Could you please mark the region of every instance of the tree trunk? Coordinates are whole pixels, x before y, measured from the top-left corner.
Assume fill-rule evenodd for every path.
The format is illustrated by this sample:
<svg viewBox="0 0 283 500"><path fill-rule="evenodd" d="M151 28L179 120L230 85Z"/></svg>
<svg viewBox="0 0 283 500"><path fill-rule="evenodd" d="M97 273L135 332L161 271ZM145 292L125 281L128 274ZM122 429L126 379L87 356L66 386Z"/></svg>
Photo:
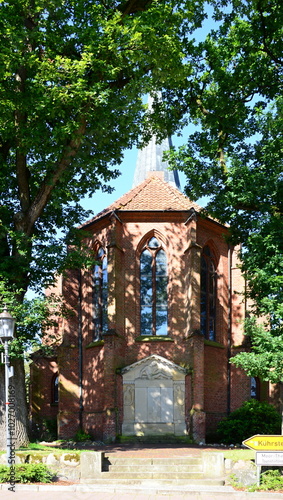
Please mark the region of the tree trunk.
<svg viewBox="0 0 283 500"><path fill-rule="evenodd" d="M11 394L14 398L15 402L15 427L13 428L14 422L11 422L12 430L16 429L12 435L13 443L17 448L28 443L29 441L28 435L29 431L29 426L27 405L26 398L25 378L24 367L24 361L21 359L13 359L11 364L14 368L14 376L9 379L9 384L11 388ZM6 449L6 411L4 369L4 365L2 365L0 371L0 449Z"/></svg>

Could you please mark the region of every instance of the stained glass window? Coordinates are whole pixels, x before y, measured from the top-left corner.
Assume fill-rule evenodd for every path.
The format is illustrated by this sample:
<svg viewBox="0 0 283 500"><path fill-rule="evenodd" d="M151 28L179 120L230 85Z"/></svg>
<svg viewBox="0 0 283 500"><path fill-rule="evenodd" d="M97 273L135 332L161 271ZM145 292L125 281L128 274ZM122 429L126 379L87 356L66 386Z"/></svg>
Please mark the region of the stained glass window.
<svg viewBox="0 0 283 500"><path fill-rule="evenodd" d="M93 288L93 295L94 317L94 340L98 340L101 339L102 334L106 332L108 328L107 314L108 292L108 283L107 262L107 258L105 250L101 247L97 252L96 261L97 261L94 267L93 278L94 285Z"/></svg>
<svg viewBox="0 0 283 500"><path fill-rule="evenodd" d="M58 404L59 400L59 378L58 374L55 374L52 379L52 386L51 388L52 396L51 398L52 404Z"/></svg>
<svg viewBox="0 0 283 500"><path fill-rule="evenodd" d="M152 237L147 243L141 254L140 261L140 293L141 315L141 335L167 335L168 322L167 305L167 285L168 281L167 270L167 261L166 254L159 241L156 237Z"/></svg>
<svg viewBox="0 0 283 500"><path fill-rule="evenodd" d="M216 336L215 328L216 314L216 274L215 259L210 249L207 245L203 250L201 260L201 333L209 340L215 340Z"/></svg>
<svg viewBox="0 0 283 500"><path fill-rule="evenodd" d="M251 377L250 382L250 396L253 400L254 399L260 400L260 383L258 378L256 377Z"/></svg>

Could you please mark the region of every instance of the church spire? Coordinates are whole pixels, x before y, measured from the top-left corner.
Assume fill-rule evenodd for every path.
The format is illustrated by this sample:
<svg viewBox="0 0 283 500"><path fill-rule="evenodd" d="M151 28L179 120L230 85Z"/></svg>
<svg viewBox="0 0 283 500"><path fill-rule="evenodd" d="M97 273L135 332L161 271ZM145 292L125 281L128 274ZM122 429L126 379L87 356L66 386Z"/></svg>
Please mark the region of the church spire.
<svg viewBox="0 0 283 500"><path fill-rule="evenodd" d="M133 188L145 180L149 176L151 172L158 171L164 172L164 180L176 188L180 189L180 182L177 170L169 170L169 166L168 162L163 160L163 153L169 150L172 146L171 138L164 139L161 143L157 143L156 136L152 136L151 140L145 147L138 151L138 156L134 175ZM149 109L152 109L153 98L149 97L148 104Z"/></svg>

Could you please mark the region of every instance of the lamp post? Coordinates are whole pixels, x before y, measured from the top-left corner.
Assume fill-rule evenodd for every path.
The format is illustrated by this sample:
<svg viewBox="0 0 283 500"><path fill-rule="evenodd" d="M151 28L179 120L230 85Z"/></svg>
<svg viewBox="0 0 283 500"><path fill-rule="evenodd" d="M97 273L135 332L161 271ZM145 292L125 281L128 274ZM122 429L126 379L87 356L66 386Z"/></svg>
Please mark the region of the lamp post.
<svg viewBox="0 0 283 500"><path fill-rule="evenodd" d="M5 379L5 388L6 428L6 437L7 459L7 464L10 465L11 439L11 435L9 423L9 379L13 374L13 369L10 365L9 359L8 344L13 338L15 322L15 320L7 310L6 304L2 313L0 313L0 340L4 348Z"/></svg>

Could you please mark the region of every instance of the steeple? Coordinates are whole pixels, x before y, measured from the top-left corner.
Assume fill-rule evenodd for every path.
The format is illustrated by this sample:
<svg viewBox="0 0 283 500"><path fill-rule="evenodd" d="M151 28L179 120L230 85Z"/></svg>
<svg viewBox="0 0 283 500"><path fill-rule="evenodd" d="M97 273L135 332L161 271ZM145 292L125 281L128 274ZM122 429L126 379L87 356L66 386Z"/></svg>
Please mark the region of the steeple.
<svg viewBox="0 0 283 500"><path fill-rule="evenodd" d="M156 136L152 136L150 141L143 149L139 150L138 155L134 176L133 184L133 188L145 180L152 172L159 171L164 172L164 180L176 188L180 189L180 182L177 170L168 170L169 166L168 162L163 160L163 153L172 147L171 137L164 139L161 143L157 144ZM149 109L152 109L153 98L149 97L148 104Z"/></svg>

